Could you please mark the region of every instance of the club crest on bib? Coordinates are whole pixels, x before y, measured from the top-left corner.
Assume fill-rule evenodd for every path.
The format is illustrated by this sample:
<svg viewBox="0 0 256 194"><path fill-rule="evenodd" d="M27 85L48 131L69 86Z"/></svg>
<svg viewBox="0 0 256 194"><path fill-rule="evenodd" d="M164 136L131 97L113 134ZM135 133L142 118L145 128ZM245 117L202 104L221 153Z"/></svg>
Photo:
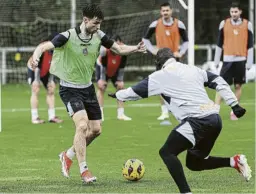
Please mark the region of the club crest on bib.
<svg viewBox="0 0 256 194"><path fill-rule="evenodd" d="M168 36L172 35L171 34L169 30L165 30L166 35Z"/></svg>
<svg viewBox="0 0 256 194"><path fill-rule="evenodd" d="M88 55L88 50L89 49L85 48L83 49L83 53L85 56Z"/></svg>
<svg viewBox="0 0 256 194"><path fill-rule="evenodd" d="M233 30L234 35L238 35L239 33L240 32L236 29Z"/></svg>
<svg viewBox="0 0 256 194"><path fill-rule="evenodd" d="M112 63L115 64L116 64L116 60L114 59L112 59Z"/></svg>

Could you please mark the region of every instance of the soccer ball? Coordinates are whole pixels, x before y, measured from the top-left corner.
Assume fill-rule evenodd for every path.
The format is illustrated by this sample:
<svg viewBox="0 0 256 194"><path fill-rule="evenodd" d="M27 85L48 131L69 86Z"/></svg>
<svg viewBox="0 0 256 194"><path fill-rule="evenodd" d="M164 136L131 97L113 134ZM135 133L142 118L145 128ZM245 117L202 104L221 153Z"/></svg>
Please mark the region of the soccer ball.
<svg viewBox="0 0 256 194"><path fill-rule="evenodd" d="M140 160L136 159L130 159L126 161L123 167L122 172L123 176L128 180L133 181L137 181L141 179L144 175L145 171L145 167L143 163Z"/></svg>

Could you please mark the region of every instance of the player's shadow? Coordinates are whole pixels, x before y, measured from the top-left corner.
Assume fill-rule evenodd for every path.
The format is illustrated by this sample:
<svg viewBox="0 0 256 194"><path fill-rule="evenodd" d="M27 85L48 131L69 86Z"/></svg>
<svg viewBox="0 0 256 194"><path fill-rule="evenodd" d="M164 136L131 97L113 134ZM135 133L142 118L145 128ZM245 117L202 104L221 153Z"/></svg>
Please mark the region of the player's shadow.
<svg viewBox="0 0 256 194"><path fill-rule="evenodd" d="M127 185L132 184L144 184L145 183L146 184L152 181L144 179L142 180L136 181L122 180L117 181L121 184L129 184Z"/></svg>

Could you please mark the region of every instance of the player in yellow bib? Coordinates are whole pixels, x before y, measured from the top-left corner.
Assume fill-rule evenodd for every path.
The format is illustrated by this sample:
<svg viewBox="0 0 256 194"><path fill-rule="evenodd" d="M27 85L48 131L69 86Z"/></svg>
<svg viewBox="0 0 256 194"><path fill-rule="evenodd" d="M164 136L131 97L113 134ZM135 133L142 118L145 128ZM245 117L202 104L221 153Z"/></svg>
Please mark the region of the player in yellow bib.
<svg viewBox="0 0 256 194"><path fill-rule="evenodd" d="M105 35L105 33L100 30L100 26L104 18L102 11L97 5L87 5L83 10L83 20L80 26L61 33L56 36L52 40L39 45L34 51L32 64L33 68L37 66L40 56L44 51L54 49L54 52L50 69L50 73L60 78L60 96L66 107L69 114L72 118L75 124L76 130L72 147L60 154L60 159L62 167L62 172L65 177L69 177L69 170L72 164L73 157L76 156L78 161L81 177L84 183L88 183L96 181L96 177L89 171L86 162L86 148L101 132L101 110L96 95L94 86L91 81L96 61L99 54L99 50L101 45L120 55L127 55L136 52L140 52L144 53L146 50L144 45L141 41L138 45L133 46L123 45L119 45Z"/></svg>

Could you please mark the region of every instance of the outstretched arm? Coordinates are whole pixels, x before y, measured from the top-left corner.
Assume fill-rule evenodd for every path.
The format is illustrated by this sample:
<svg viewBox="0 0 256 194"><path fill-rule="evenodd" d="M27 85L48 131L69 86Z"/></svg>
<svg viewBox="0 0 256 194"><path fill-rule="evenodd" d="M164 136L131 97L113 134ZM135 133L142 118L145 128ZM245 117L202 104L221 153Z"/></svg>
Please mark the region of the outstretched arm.
<svg viewBox="0 0 256 194"><path fill-rule="evenodd" d="M146 50L145 46L143 42L137 43L139 44L135 46L125 45L120 45L114 42L111 48L110 49L114 52L119 55L128 55L135 52L140 52L145 53L146 51Z"/></svg>
<svg viewBox="0 0 256 194"><path fill-rule="evenodd" d="M232 91L230 87L226 81L221 77L215 74L208 71L204 71L205 75L205 80L204 84L207 88L208 87L212 89L215 89L225 101L227 105L231 106L231 107L239 103L235 95Z"/></svg>
<svg viewBox="0 0 256 194"><path fill-rule="evenodd" d="M101 39L101 42L104 47L109 49L115 53L119 55L128 55L135 52L142 52L142 53L146 52L146 50L145 46L143 42L138 43L138 45L136 45L132 46L123 44L121 45L118 44L109 38L105 33L100 30L97 31L99 32L97 32Z"/></svg>
<svg viewBox="0 0 256 194"><path fill-rule="evenodd" d="M162 73L161 70L150 75L146 78L135 85L126 89L120 90L117 93L108 95L115 98L116 98L121 101L127 101L138 100L144 98L148 98L149 96L158 95L162 94L164 90L163 89L163 85L162 87L161 80Z"/></svg>
<svg viewBox="0 0 256 194"><path fill-rule="evenodd" d="M221 77L217 75L207 71L203 71L203 70L201 71L205 74L204 75L205 80L204 85L208 87L216 90L225 101L227 105L228 105L232 108L235 115L239 118L243 116L245 114L246 110L243 108L239 106L239 103L235 95L232 91L230 87L225 80Z"/></svg>

